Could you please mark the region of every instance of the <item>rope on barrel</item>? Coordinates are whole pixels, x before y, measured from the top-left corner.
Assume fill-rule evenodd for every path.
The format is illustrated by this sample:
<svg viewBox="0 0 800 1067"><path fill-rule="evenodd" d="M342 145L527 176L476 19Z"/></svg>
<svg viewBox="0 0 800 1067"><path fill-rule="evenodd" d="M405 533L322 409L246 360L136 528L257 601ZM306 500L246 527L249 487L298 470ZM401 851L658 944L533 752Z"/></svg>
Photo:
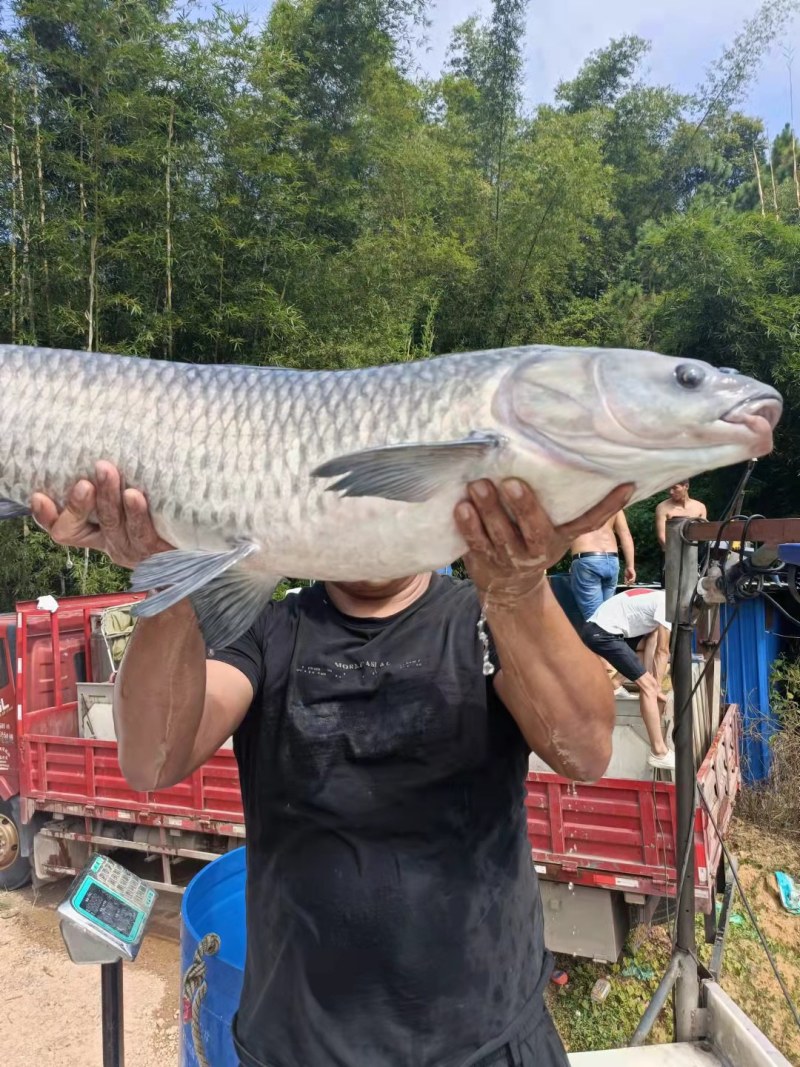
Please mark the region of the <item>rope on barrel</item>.
<svg viewBox="0 0 800 1067"><path fill-rule="evenodd" d="M183 977L182 988L183 1022L191 1022L192 1037L195 1054L200 1067L211 1067L205 1053L204 1043L200 1027L200 1012L207 990L205 957L216 955L219 951L222 939L215 933L209 933L203 937L197 946L192 960Z"/></svg>

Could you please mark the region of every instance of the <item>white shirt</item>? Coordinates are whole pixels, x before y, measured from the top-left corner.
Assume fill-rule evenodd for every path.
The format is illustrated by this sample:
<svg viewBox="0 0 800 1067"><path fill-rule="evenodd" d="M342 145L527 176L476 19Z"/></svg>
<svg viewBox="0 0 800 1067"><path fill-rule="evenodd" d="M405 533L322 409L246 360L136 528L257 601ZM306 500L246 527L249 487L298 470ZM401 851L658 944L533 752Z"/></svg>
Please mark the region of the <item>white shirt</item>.
<svg viewBox="0 0 800 1067"><path fill-rule="evenodd" d="M633 638L649 634L660 625L670 630L672 625L666 620L666 598L664 590L632 589L613 596L601 605L589 620L607 632L629 638Z"/></svg>

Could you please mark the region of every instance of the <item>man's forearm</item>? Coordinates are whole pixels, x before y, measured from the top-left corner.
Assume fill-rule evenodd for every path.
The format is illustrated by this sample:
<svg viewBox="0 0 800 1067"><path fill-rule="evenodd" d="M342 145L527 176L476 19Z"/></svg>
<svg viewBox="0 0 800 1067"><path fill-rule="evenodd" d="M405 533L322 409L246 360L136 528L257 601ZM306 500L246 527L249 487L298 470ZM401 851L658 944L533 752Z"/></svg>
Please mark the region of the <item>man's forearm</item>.
<svg viewBox="0 0 800 1067"><path fill-rule="evenodd" d="M498 693L516 720L531 748L559 773L581 780L595 780L603 775L610 759L615 710L613 695L601 662L583 643L560 607L545 579L535 590L521 598L512 607L487 604L487 621L491 629L501 666L496 683Z"/></svg>
<svg viewBox="0 0 800 1067"><path fill-rule="evenodd" d="M152 618L139 619L135 627L116 680L114 695L114 718L119 746L120 764L127 780L137 789L150 790L164 782L179 779L190 762L195 738L203 715L206 682L205 645L190 602L186 600Z"/></svg>

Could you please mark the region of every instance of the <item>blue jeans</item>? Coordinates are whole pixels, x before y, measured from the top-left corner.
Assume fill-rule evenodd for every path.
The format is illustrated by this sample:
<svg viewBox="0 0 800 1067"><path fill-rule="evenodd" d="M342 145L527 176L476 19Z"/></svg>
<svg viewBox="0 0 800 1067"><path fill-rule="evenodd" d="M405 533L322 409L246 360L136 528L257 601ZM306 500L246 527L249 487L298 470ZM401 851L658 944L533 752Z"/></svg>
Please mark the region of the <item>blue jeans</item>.
<svg viewBox="0 0 800 1067"><path fill-rule="evenodd" d="M619 558L615 555L596 555L572 560L570 571L570 583L573 596L584 619L588 620L601 605L606 600L615 594L619 578Z"/></svg>

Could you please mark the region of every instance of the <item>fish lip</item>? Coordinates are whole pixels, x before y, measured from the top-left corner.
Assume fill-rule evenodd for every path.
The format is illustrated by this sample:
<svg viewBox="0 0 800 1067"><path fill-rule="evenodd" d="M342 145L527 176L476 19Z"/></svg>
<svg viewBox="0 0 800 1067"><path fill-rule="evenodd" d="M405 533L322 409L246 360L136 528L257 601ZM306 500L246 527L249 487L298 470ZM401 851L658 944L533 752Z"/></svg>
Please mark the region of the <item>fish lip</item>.
<svg viewBox="0 0 800 1067"><path fill-rule="evenodd" d="M781 416L783 408L782 399L773 393L765 393L739 402L721 417L722 421L730 423L740 423L757 433L763 433L765 428L763 424L766 423L770 434L774 431Z"/></svg>

